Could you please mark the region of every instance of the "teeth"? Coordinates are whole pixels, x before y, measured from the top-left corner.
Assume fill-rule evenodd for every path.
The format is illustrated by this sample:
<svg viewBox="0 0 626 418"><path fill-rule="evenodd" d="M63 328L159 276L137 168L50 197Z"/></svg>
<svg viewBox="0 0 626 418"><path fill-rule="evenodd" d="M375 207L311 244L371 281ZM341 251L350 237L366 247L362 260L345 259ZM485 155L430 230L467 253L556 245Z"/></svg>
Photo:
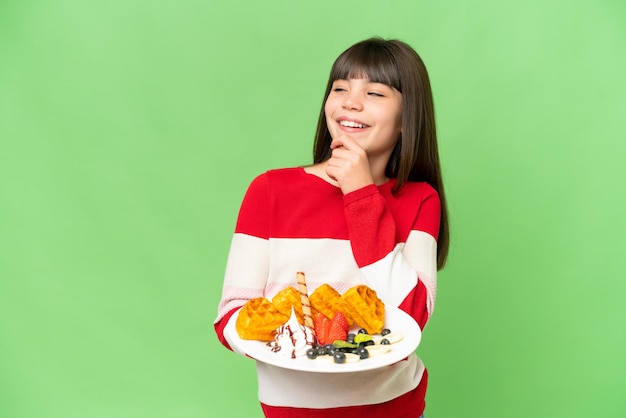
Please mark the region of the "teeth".
<svg viewBox="0 0 626 418"><path fill-rule="evenodd" d="M365 125L351 121L343 120L339 122L339 124L346 127L357 128L364 128L367 126Z"/></svg>

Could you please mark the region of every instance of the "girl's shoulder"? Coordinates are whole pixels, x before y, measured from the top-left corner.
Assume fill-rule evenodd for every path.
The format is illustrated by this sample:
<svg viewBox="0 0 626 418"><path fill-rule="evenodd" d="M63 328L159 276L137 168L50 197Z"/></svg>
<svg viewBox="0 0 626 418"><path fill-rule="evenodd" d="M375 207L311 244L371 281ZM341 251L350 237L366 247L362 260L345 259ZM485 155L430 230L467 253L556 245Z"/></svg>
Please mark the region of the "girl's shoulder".
<svg viewBox="0 0 626 418"><path fill-rule="evenodd" d="M272 188L283 187L293 188L304 187L312 187L316 189L335 191L333 189L339 189L317 175L307 172L304 166L297 166L295 167L278 168L268 170L258 176L254 181L256 183L261 182Z"/></svg>
<svg viewBox="0 0 626 418"><path fill-rule="evenodd" d="M302 167L289 167L287 168L278 168L268 170L257 175L251 182L248 189L257 190L264 190L266 194L272 190L281 190L285 188L302 187L308 179Z"/></svg>
<svg viewBox="0 0 626 418"><path fill-rule="evenodd" d="M278 179L276 180L285 179L291 179L299 177L304 173L303 167L286 167L284 168L278 168L269 170L262 174L267 176L272 179Z"/></svg>
<svg viewBox="0 0 626 418"><path fill-rule="evenodd" d="M298 175L301 169L298 167L291 167L287 168L282 168L270 169L259 174L252 180L252 183L268 182L284 179L292 179Z"/></svg>

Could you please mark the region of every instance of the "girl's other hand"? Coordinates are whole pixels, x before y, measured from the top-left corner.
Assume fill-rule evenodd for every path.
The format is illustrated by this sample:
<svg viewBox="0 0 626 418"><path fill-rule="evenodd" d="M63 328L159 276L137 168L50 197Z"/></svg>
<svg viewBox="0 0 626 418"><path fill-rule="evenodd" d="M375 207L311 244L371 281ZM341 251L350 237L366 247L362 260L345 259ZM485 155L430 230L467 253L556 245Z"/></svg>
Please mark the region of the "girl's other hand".
<svg viewBox="0 0 626 418"><path fill-rule="evenodd" d="M344 195L353 191L374 183L367 155L364 149L353 139L346 135L342 135L333 139L331 146L332 153L326 168L326 173L329 177L338 182Z"/></svg>

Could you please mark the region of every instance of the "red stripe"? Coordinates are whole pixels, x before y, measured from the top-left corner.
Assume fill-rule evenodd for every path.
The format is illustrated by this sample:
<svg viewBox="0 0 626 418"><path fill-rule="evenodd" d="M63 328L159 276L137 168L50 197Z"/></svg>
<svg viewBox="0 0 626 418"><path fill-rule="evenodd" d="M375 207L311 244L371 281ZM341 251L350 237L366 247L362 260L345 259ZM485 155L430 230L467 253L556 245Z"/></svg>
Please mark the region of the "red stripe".
<svg viewBox="0 0 626 418"><path fill-rule="evenodd" d="M371 188L380 192L360 203L367 207L377 206L379 212L385 204L388 208L391 222L395 222L395 242L405 242L410 230L419 229L437 237L439 226L439 201L436 192L427 183L407 183L398 198L391 194L392 181L381 186L362 189L346 196L344 201L340 189L306 173L300 168L273 170L259 176L253 180L244 198L235 231L263 238L323 238L350 239L350 232L345 218L354 215L361 215L361 208L357 206L357 213L351 213L350 205L366 194L371 194Z"/></svg>
<svg viewBox="0 0 626 418"><path fill-rule="evenodd" d="M417 284L406 297L399 307L401 309L412 316L418 324L421 330L423 331L429 318L429 313L427 309L427 291L425 286L420 279Z"/></svg>
<svg viewBox="0 0 626 418"><path fill-rule="evenodd" d="M235 312L240 307L236 307L223 316L218 322L214 324L214 328L217 335L219 341L228 349L232 351L232 349L227 341L224 336L224 330L230 318Z"/></svg>

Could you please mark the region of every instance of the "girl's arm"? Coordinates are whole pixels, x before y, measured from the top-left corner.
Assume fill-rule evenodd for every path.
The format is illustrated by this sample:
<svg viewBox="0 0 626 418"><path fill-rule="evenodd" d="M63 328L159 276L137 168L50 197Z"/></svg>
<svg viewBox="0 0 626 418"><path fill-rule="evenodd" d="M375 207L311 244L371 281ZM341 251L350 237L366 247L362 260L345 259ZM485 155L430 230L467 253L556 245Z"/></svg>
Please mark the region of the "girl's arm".
<svg viewBox="0 0 626 418"><path fill-rule="evenodd" d="M344 195L345 211L353 254L367 285L376 290L379 297L387 304L399 307L411 315L423 329L433 311L436 292L437 254L436 238L438 234L440 219L440 203L438 195L434 189L423 182L414 202L410 202L411 206L417 206L417 212L408 208L393 215L390 210L387 201L373 184ZM399 229L410 230L401 234L406 237L398 237Z"/></svg>
<svg viewBox="0 0 626 418"><path fill-rule="evenodd" d="M263 296L269 271L268 208L268 189L267 176L261 175L252 182L244 198L240 209L234 234L231 245L227 262L221 300L218 307L218 313L214 323L214 327L220 342L228 348L232 349L224 334L224 329L233 313L250 299Z"/></svg>

